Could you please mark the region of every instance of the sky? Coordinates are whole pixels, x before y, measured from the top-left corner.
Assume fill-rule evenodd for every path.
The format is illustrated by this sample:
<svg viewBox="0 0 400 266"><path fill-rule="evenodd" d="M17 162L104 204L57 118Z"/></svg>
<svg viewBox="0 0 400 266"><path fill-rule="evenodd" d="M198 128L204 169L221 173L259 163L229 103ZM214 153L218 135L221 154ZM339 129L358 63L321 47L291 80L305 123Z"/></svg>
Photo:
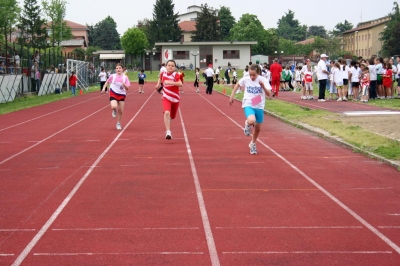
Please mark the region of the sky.
<svg viewBox="0 0 400 266"><path fill-rule="evenodd" d="M240 0L235 1L219 0L208 1L194 0L173 0L175 7L175 12L183 13L187 13L187 7L194 4L198 5L207 3L211 7L219 9L220 6L224 6L229 7L236 20L239 20L242 15L247 13L256 15L263 25L265 29L277 27L277 22L289 9L295 12L295 17L302 25L313 26L311 25L324 26L328 31L332 30L337 23L347 20L355 26L362 21L367 21L385 16L392 11L394 0L382 0L378 1L368 0L361 1L349 0L330 0L326 1L306 0L248 0L244 1ZM102 0L91 1L87 0L65 0L68 2L67 6L66 19L81 24L93 25L110 15L117 22L117 31L122 35L127 29L136 25L138 20L142 20L146 18L152 19L153 8L156 0L120 0L116 1ZM21 4L23 0L18 0Z"/></svg>

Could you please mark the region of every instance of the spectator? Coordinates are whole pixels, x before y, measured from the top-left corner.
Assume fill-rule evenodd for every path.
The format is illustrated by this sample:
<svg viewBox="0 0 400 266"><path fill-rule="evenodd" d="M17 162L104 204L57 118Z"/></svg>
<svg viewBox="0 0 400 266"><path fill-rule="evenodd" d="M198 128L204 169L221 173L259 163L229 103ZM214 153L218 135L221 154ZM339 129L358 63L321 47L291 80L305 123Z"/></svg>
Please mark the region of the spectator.
<svg viewBox="0 0 400 266"><path fill-rule="evenodd" d="M229 86L230 82L230 78L231 64L232 63L228 62L228 66L226 70L225 71L224 75L226 80L226 84L228 84Z"/></svg>
<svg viewBox="0 0 400 266"><path fill-rule="evenodd" d="M31 75L30 73L31 79L31 91L34 92L36 91L36 81L35 76L36 70L38 67L37 61L36 63L35 61L31 68Z"/></svg>
<svg viewBox="0 0 400 266"><path fill-rule="evenodd" d="M319 83L319 94L318 101L321 102L325 102L325 93L327 82L328 77L329 73L327 70L326 62L328 57L326 54L322 54L319 62L317 68L317 76Z"/></svg>
<svg viewBox="0 0 400 266"><path fill-rule="evenodd" d="M190 66L190 70L193 70L193 65L191 61Z"/></svg>
<svg viewBox="0 0 400 266"><path fill-rule="evenodd" d="M277 97L280 85L280 82L282 70L282 66L278 63L278 59L276 58L275 57L274 62L270 67L271 77L271 84L273 93L273 97Z"/></svg>
<svg viewBox="0 0 400 266"><path fill-rule="evenodd" d="M203 72L207 75L206 76L207 87L206 92L208 94L212 94L213 86L213 82L215 73L214 72L212 68L212 64L209 64L207 69Z"/></svg>
<svg viewBox="0 0 400 266"><path fill-rule="evenodd" d="M0 62L0 74L5 74L6 72L4 61Z"/></svg>

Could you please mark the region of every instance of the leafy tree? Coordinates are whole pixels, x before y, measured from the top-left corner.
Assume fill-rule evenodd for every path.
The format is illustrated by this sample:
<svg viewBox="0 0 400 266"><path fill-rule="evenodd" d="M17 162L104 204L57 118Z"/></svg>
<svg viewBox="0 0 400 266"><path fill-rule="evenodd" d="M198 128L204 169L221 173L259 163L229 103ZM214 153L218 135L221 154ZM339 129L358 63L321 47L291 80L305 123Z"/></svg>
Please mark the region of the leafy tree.
<svg viewBox="0 0 400 266"><path fill-rule="evenodd" d="M202 12L198 15L196 22L196 30L192 32L192 38L191 36L192 41L220 41L221 39L220 31L218 23L218 18L215 11L210 11L210 10L207 4L204 4L202 8Z"/></svg>
<svg viewBox="0 0 400 266"><path fill-rule="evenodd" d="M239 20L233 27L230 31L230 39L233 41L258 41L258 44L252 46L252 54L266 54L266 48L268 45L269 37L268 33L264 28L260 21L258 19L256 15L244 14Z"/></svg>
<svg viewBox="0 0 400 266"><path fill-rule="evenodd" d="M312 36L315 37L317 36L323 38L327 38L328 35L326 29L325 30L324 26L310 26L307 31L307 36L310 37Z"/></svg>
<svg viewBox="0 0 400 266"><path fill-rule="evenodd" d="M283 54L290 55L296 54L297 51L296 50L295 41L288 40L286 39L280 38L279 41L279 48L277 51L278 55L279 53L280 55L283 50Z"/></svg>
<svg viewBox="0 0 400 266"><path fill-rule="evenodd" d="M157 42L179 41L182 33L182 31L178 25L178 14L174 12L174 5L171 0L156 0L153 11L153 19L150 24L150 30L152 38L151 39Z"/></svg>
<svg viewBox="0 0 400 266"><path fill-rule="evenodd" d="M89 30L91 36L92 42L91 41L92 46L97 46L103 49L108 50L116 50L121 49L120 36L116 29L117 25L111 16L107 16L106 18L92 26Z"/></svg>
<svg viewBox="0 0 400 266"><path fill-rule="evenodd" d="M85 59L85 57L86 53L84 49L80 48L75 48L72 52L75 54L76 58L83 60Z"/></svg>
<svg viewBox="0 0 400 266"><path fill-rule="evenodd" d="M390 18L386 25L386 28L382 31L380 40L382 41L382 55L384 56L395 55L399 55L400 53L400 48L399 44L400 40L400 13L399 6L397 2L394 2L394 6L392 11L393 12L389 14Z"/></svg>
<svg viewBox="0 0 400 266"><path fill-rule="evenodd" d="M102 49L101 47L93 46L88 46L85 52L86 56L91 57L93 56L93 52L95 52Z"/></svg>
<svg viewBox="0 0 400 266"><path fill-rule="evenodd" d="M8 40L9 34L12 29L16 24L17 22L17 18L19 17L20 9L16 0L0 0L0 27L4 35L6 47L7 47Z"/></svg>
<svg viewBox="0 0 400 266"><path fill-rule="evenodd" d="M20 36L18 39L19 44L22 45L28 44L30 46L34 48L42 48L46 46L46 42L47 34L45 26L46 21L40 16L41 9L36 0L25 0L21 14L20 21L17 26L20 32Z"/></svg>
<svg viewBox="0 0 400 266"><path fill-rule="evenodd" d="M50 35L52 47L56 44L60 45L61 41L66 39L70 39L72 34L68 37L66 33L63 38L62 35L63 29L67 32L67 27L64 21L66 14L66 6L67 2L64 0L42 0L43 10L46 16L49 21Z"/></svg>
<svg viewBox="0 0 400 266"><path fill-rule="evenodd" d="M279 38L282 38L294 41L300 41L305 39L307 28L308 27L304 25L302 26L298 20L293 18L295 14L293 11L289 10L282 18L278 20L277 35L278 33Z"/></svg>
<svg viewBox="0 0 400 266"><path fill-rule="evenodd" d="M149 45L147 48L155 47L154 46L155 41L152 39L153 37L151 33L150 28L151 20L150 20L146 18L142 20L140 20L138 21L136 27L137 28L141 30L146 36L147 39L149 43Z"/></svg>
<svg viewBox="0 0 400 266"><path fill-rule="evenodd" d="M134 55L138 55L143 54L144 50L149 46L148 41L145 34L144 35L143 31L137 28L130 28L122 35L121 40L122 47L126 52Z"/></svg>
<svg viewBox="0 0 400 266"><path fill-rule="evenodd" d="M332 33L334 36L339 36L344 32L353 28L353 24L345 20L344 23L341 23L341 22L337 24L336 25L333 30Z"/></svg>
<svg viewBox="0 0 400 266"><path fill-rule="evenodd" d="M221 6L218 15L220 22L220 29L221 39L225 41L228 41L230 36L230 32L231 28L235 25L236 22L234 17L233 17L229 7Z"/></svg>

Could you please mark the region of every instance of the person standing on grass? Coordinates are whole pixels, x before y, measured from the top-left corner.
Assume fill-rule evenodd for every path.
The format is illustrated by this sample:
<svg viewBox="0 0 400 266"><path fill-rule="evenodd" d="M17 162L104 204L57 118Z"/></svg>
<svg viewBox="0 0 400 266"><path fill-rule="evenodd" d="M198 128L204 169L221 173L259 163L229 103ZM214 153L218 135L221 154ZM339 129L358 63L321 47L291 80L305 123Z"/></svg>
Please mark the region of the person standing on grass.
<svg viewBox="0 0 400 266"><path fill-rule="evenodd" d="M232 82L232 88L236 85L237 81L237 75L236 68L232 68L233 71L232 76L233 77Z"/></svg>
<svg viewBox="0 0 400 266"><path fill-rule="evenodd" d="M338 97L340 97L336 100L339 102L343 101L347 101L345 90L343 84L343 76L341 68L342 67L340 63L338 62L337 62L334 64L334 68L332 68L332 80L333 84L332 84L331 88L334 87L337 89Z"/></svg>
<svg viewBox="0 0 400 266"><path fill-rule="evenodd" d="M397 93L397 98L400 98L400 56L398 56L397 59L398 64L397 67L397 91L398 95Z"/></svg>
<svg viewBox="0 0 400 266"><path fill-rule="evenodd" d="M121 124L122 117L124 109L124 105L126 96L126 92L129 88L130 84L129 78L123 73L123 68L122 64L118 63L116 65L116 73L111 75L110 76L104 85L101 93L104 93L109 83L110 85L109 94L110 104L112 111L112 116L113 118L117 117L117 122L116 127L117 131L122 129Z"/></svg>
<svg viewBox="0 0 400 266"><path fill-rule="evenodd" d="M377 76L377 98L384 99L384 93L382 85L383 76L382 76L384 71L383 64L383 58L381 57L379 58L375 58L375 64Z"/></svg>
<svg viewBox="0 0 400 266"><path fill-rule="evenodd" d="M320 56L320 60L317 67L317 76L319 83L319 94L318 101L321 102L325 102L325 93L328 77L329 73L327 69L326 62L328 57L325 53Z"/></svg>
<svg viewBox="0 0 400 266"><path fill-rule="evenodd" d="M383 83L384 91L382 97L383 100L385 98L384 96L386 95L386 99L391 99L391 95L392 95L391 91L392 87L392 76L393 72L392 71L392 67L390 63L387 63L385 64L386 72L383 76Z"/></svg>
<svg viewBox="0 0 400 266"><path fill-rule="evenodd" d="M305 62L305 65L301 68L302 86L302 94L301 98L302 100L306 100L310 97L308 96L307 95L305 83L305 73L308 69L308 66L310 66L311 74L311 80L313 76L313 73L311 69L311 62L308 58Z"/></svg>
<svg viewBox="0 0 400 266"><path fill-rule="evenodd" d="M336 68L335 63L336 62L332 61L330 63L330 68L329 73L330 71L329 80L330 85L329 89L330 95L329 100L337 100L338 90L334 82L333 77L333 72L335 69Z"/></svg>
<svg viewBox="0 0 400 266"><path fill-rule="evenodd" d="M358 101L360 82L359 76L360 77L362 72L360 68L359 69L358 64L354 59L351 63L350 74L351 79L351 83L353 98L356 101Z"/></svg>
<svg viewBox="0 0 400 266"><path fill-rule="evenodd" d="M280 88L280 82L282 70L282 66L278 63L278 59L276 58L275 57L274 62L270 67L271 77L271 84L273 93L273 97L278 97L278 93Z"/></svg>
<svg viewBox="0 0 400 266"><path fill-rule="evenodd" d="M251 128L254 127L252 139L249 145L250 150L250 154L257 154L256 142L258 137L261 130L261 126L264 120L265 97L272 95L271 91L272 89L268 82L265 78L258 74L261 70L258 65L252 64L249 68L249 77L245 77L239 80L232 91L229 101L229 104L232 105L234 101L234 96L238 88L242 87L244 91L244 94L242 102L242 107L244 111L246 117L244 131L245 136L251 136Z"/></svg>
<svg viewBox="0 0 400 266"><path fill-rule="evenodd" d="M76 95L76 90L77 78L74 71L73 72L72 70L71 75L69 79L69 82L70 88L72 95Z"/></svg>
<svg viewBox="0 0 400 266"><path fill-rule="evenodd" d="M389 62L392 66L392 73L393 77L392 78L392 82L391 95L390 95L392 99L394 98L395 90L395 83L397 80L398 76L397 72L398 72L396 65L394 64L394 60L391 58L389 61Z"/></svg>
<svg viewBox="0 0 400 266"><path fill-rule="evenodd" d="M376 67L375 67L373 59L369 59L368 61L367 59L367 64L369 71L370 82L369 89L369 99L371 99L375 100L377 96L376 89L377 84L377 80Z"/></svg>
<svg viewBox="0 0 400 266"><path fill-rule="evenodd" d="M164 114L164 122L166 129L166 133L165 138L168 140L172 139L172 134L170 128L172 118L173 120L176 117L179 106L180 98L179 93L179 89L182 85L182 80L181 82L180 76L176 71L175 73L176 68L176 64L174 60L168 60L166 64L166 72L163 72L160 76L156 86L156 91L160 87L161 83L163 87L162 94L163 94L162 99L162 103Z"/></svg>
<svg viewBox="0 0 400 266"><path fill-rule="evenodd" d="M162 63L161 66L160 71L158 77L160 77L163 73L167 71L166 66L165 68L165 63ZM158 93L162 94L163 84L160 84L160 86L157 91L158 91Z"/></svg>
<svg viewBox="0 0 400 266"><path fill-rule="evenodd" d="M195 70L195 77L194 86L196 89L196 93L197 93L201 92L199 90L199 84L200 70L201 69L197 68Z"/></svg>
<svg viewBox="0 0 400 266"><path fill-rule="evenodd" d="M104 67L101 67L101 70L98 76L99 76L100 80L100 92L104 86L105 83L107 79L107 75L104 69Z"/></svg>
<svg viewBox="0 0 400 266"><path fill-rule="evenodd" d="M204 72L206 76L206 83L207 85L206 94L210 94L211 96L213 88L214 72L212 68L212 64L209 64L207 69Z"/></svg>
<svg viewBox="0 0 400 266"><path fill-rule="evenodd" d="M313 92L313 71L310 63L306 65L306 70L302 73L304 73L304 80L305 94L305 98L301 98L307 100L312 100L314 99Z"/></svg>
<svg viewBox="0 0 400 266"><path fill-rule="evenodd" d="M144 94L144 87L145 79L147 78L146 73L145 75L143 68L138 75L139 90L139 94Z"/></svg>
<svg viewBox="0 0 400 266"><path fill-rule="evenodd" d="M228 62L228 66L224 73L224 75L226 82L227 85L230 85L230 76L231 68L231 64L232 63Z"/></svg>
<svg viewBox="0 0 400 266"><path fill-rule="evenodd" d="M368 102L368 97L370 81L369 69L367 65L365 64L361 64L360 69L361 67L362 73L360 78L361 92L361 102L365 102L364 103Z"/></svg>
<svg viewBox="0 0 400 266"><path fill-rule="evenodd" d="M220 84L220 79L219 81L220 76L220 72L221 68L220 66L216 69L215 74L215 81L214 82L218 84Z"/></svg>

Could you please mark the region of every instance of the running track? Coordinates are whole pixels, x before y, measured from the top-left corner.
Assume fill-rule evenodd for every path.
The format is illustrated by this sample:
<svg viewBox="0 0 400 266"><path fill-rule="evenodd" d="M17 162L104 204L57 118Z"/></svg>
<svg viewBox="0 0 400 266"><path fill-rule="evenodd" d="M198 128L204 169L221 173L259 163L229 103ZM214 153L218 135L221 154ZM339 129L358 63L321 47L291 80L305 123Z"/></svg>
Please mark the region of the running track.
<svg viewBox="0 0 400 266"><path fill-rule="evenodd" d="M266 117L257 147L259 155L249 155L248 140L243 134L242 127L244 117L238 101L230 108L227 96L216 94L196 94L191 86L186 84L179 115L172 123L173 140L165 141L160 96L153 92L154 83L146 83L146 94L131 93L127 99L122 131L116 131L106 96L93 93L1 116L0 121L0 265L400 265L400 176L396 169L316 137L273 118Z"/></svg>

